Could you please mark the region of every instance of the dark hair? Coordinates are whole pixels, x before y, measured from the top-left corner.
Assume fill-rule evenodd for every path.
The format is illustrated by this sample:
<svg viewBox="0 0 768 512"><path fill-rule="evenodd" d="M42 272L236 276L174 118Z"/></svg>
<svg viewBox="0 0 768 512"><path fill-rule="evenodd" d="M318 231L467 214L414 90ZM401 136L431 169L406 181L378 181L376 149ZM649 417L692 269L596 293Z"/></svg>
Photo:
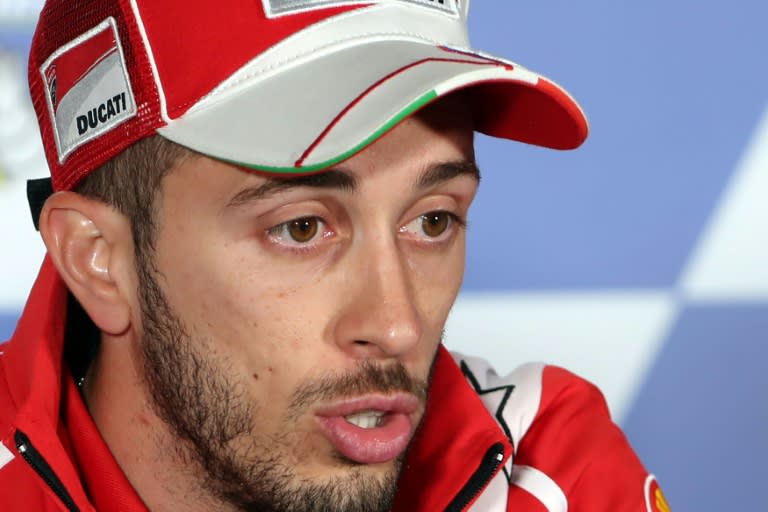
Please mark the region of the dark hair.
<svg viewBox="0 0 768 512"><path fill-rule="evenodd" d="M109 205L128 217L133 235L136 270L143 283L151 272L156 234L156 214L163 179L179 161L196 153L155 134L135 143L84 178L73 190L78 193ZM71 292L68 299L64 355L75 381L81 384L92 362L100 348L100 332Z"/></svg>
<svg viewBox="0 0 768 512"><path fill-rule="evenodd" d="M75 187L75 191L87 197L99 200L115 208L130 220L137 256L146 256L154 247L156 231L156 213L162 181L178 161L195 153L191 150L170 141L158 135L153 135L137 142L87 176Z"/></svg>

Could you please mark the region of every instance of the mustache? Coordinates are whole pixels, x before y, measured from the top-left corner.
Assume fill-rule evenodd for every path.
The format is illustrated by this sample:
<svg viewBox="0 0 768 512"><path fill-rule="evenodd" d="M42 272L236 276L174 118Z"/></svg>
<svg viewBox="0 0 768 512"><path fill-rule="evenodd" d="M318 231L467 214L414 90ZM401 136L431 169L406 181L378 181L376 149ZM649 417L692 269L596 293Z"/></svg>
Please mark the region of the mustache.
<svg viewBox="0 0 768 512"><path fill-rule="evenodd" d="M377 393L387 394L401 392L412 394L418 398L421 403L425 403L428 392L430 378L422 379L412 376L402 363L395 363L385 366L369 361L365 361L360 363L356 369L304 383L296 389L290 402L288 413L290 417L297 417L307 409L310 404L326 402L364 394Z"/></svg>

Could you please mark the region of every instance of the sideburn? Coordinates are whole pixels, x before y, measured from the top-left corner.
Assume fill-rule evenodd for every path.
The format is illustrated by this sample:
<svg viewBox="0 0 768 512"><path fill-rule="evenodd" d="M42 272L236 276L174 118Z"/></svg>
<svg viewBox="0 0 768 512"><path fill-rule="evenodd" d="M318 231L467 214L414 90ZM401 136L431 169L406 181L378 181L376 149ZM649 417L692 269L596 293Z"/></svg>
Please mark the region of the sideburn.
<svg viewBox="0 0 768 512"><path fill-rule="evenodd" d="M181 444L174 450L184 464L196 464L216 481L239 482L239 472L231 460L229 445L233 440L250 434L255 421L255 411L240 399L243 395L206 356L193 347L183 325L174 313L155 278L157 273L149 259L143 255L137 261L144 334L141 347L144 374L154 411L169 427ZM226 491L219 489L209 489L217 496L225 499Z"/></svg>

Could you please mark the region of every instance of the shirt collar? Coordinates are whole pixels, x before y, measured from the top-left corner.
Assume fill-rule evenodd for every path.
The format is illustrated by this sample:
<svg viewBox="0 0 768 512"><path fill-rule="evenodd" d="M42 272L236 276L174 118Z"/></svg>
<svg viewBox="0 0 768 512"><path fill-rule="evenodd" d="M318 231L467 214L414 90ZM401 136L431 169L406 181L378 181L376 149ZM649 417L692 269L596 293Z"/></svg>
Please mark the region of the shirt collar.
<svg viewBox="0 0 768 512"><path fill-rule="evenodd" d="M511 445L498 424L486 409L481 400L468 383L461 370L445 347L441 345L438 352L424 420L409 450L399 484L398 493L393 511L432 510L444 510L471 479L490 447L502 442L506 460L512 452Z"/></svg>

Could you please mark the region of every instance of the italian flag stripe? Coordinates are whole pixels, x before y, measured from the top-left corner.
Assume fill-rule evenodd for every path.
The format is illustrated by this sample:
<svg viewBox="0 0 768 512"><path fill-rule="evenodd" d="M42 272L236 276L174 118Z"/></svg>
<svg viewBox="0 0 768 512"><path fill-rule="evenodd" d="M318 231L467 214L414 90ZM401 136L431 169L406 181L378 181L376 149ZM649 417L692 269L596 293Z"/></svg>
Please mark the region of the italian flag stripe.
<svg viewBox="0 0 768 512"><path fill-rule="evenodd" d="M309 174L321 171L349 158L363 149L375 141L390 130L404 119L425 105L437 98L438 94L435 90L431 90L420 97L407 106L375 132L356 146L334 158L315 164L296 167L273 167L234 161L223 159L223 160L238 166L254 170L277 174Z"/></svg>

